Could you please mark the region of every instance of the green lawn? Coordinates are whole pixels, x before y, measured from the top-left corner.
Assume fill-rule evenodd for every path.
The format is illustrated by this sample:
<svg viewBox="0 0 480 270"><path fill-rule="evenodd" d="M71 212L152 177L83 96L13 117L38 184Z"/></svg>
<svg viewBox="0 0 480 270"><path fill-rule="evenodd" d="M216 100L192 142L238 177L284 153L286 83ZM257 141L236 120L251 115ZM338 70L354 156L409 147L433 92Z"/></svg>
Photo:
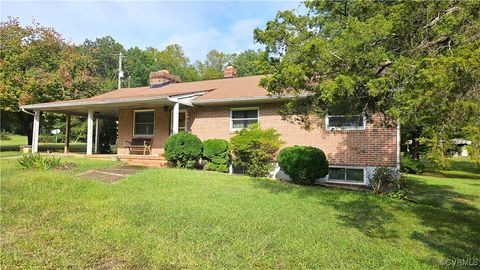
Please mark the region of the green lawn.
<svg viewBox="0 0 480 270"><path fill-rule="evenodd" d="M8 140L0 140L0 152L5 152L18 151L20 146L24 145L28 145L26 136L16 135L9 135L10 139ZM64 143L39 143L39 152L45 152L49 151L52 152L63 152L64 148ZM78 142L77 143L71 142L70 145L70 152L81 153L86 153L86 143ZM115 154L116 150L116 146L112 145L112 150Z"/></svg>
<svg viewBox="0 0 480 270"><path fill-rule="evenodd" d="M413 197L418 203L403 202L365 192L318 187L304 187L267 179L259 179L208 172L172 169L148 169L114 184L74 178L74 172L34 172L20 170L14 160L1 160L1 268L12 269L42 268L103 269L119 268L124 269L225 268L230 269L269 268L290 269L294 268L367 269L428 269L449 268L441 263L448 258L480 259L480 175L473 174L460 178L448 178L443 175L411 176L410 181L415 193ZM80 170L117 164L112 161L74 159ZM478 266L461 266L454 269L475 268Z"/></svg>

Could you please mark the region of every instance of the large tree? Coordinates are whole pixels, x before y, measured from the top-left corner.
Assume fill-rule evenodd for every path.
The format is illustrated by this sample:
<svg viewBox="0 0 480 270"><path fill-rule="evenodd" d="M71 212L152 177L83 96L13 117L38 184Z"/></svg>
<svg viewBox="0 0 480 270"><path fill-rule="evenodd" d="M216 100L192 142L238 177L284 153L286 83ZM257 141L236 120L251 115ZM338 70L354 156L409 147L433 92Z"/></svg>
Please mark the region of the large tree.
<svg viewBox="0 0 480 270"><path fill-rule="evenodd" d="M102 91L109 91L117 88L118 79L119 57L120 51L124 56L126 52L123 45L119 43L109 36L105 36L94 40L85 39L84 43L77 47L81 54L87 55L93 58L95 62L96 70L95 69L96 74L101 80L101 87Z"/></svg>
<svg viewBox="0 0 480 270"><path fill-rule="evenodd" d="M249 49L241 52L233 56L232 64L236 69L238 77L257 75L262 74L262 70L260 69L260 65L262 57L262 51L258 50L253 50Z"/></svg>
<svg viewBox="0 0 480 270"><path fill-rule="evenodd" d="M284 115L307 125L311 122L310 115L315 114L322 116L328 113L341 114L364 114L370 119L376 112L386 116L385 124L396 120L409 131L406 138L416 141L421 138L434 149L454 136L461 134L465 127L480 124L480 1L338 1L305 1L306 12L283 11L278 13L275 19L267 23L266 29L256 29L254 34L257 41L265 45L264 72L270 74L261 83L271 94L296 95L296 99L285 106Z"/></svg>
<svg viewBox="0 0 480 270"><path fill-rule="evenodd" d="M183 49L180 45L175 44L169 45L163 50L155 53L156 65L158 69L162 69L169 70L170 73L176 75L180 77L182 81L187 82L199 80L200 78L197 72L193 66L190 62L189 58L185 56ZM146 50L152 53L156 50L150 48Z"/></svg>
<svg viewBox="0 0 480 270"><path fill-rule="evenodd" d="M203 62L197 61L196 64L198 71L200 75L203 80L207 80L218 79L223 78L223 69L227 66L225 65L231 64L234 55L226 53L224 53L214 49L207 53L206 58Z"/></svg>
<svg viewBox="0 0 480 270"><path fill-rule="evenodd" d="M66 42L61 35L52 29L36 24L24 27L17 19L11 18L0 24L0 37L1 41L0 48L0 100L2 111L14 112L20 123L23 131L28 137L28 143L31 144L31 132L33 120L31 116L19 111L19 102L28 104L73 99L92 96L99 91L98 80L94 77L95 69L93 59L88 56L79 54L74 45Z"/></svg>
<svg viewBox="0 0 480 270"><path fill-rule="evenodd" d="M124 63L125 77L123 82L123 86L132 87L149 86L149 76L150 72L155 71L156 67L156 63L155 59L152 54L148 53L147 51L143 51L137 47L132 48L128 49L125 55Z"/></svg>

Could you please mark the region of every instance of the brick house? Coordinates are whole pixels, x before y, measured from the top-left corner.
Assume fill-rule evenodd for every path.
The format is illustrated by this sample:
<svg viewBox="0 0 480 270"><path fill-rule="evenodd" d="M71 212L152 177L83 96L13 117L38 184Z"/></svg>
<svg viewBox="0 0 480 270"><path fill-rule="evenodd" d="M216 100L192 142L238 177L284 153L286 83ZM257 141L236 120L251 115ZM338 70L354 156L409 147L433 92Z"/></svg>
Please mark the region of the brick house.
<svg viewBox="0 0 480 270"><path fill-rule="evenodd" d="M278 111L288 97L273 97L268 95L266 90L258 85L262 76L235 78L235 70L231 67L227 67L224 72L224 79L182 83L179 78L166 71L153 72L150 76L151 85L148 87L124 88L86 99L27 105L21 107L25 110L35 111L32 152L38 151L38 136L41 111L55 112L70 115L87 115L87 156L96 153L94 145L94 122L99 118L115 118L118 122L118 144L117 155L121 158L130 155L130 149L124 147L124 142L143 139L151 140L151 158L162 157L165 140L170 134L182 131L190 132L196 135L202 140L213 138L229 139L237 131L253 123L258 123L263 128L274 128L281 134L281 138L286 142L285 146L302 145L318 147L325 152L331 166L328 177L324 180L329 182L368 185L368 179L375 167L383 166L399 169L399 128L391 128L377 127L360 116L347 120L343 115L327 116L324 120L324 124L307 131L298 125L281 119ZM289 178L277 169L272 175L279 178ZM95 135L95 143L99 139Z"/></svg>

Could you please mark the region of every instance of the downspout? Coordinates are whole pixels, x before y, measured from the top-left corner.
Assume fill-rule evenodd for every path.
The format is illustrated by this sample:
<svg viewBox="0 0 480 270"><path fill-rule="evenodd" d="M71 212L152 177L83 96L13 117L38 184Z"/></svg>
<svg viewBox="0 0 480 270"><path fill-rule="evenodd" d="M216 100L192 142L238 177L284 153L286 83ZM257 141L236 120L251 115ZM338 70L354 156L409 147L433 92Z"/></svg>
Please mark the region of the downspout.
<svg viewBox="0 0 480 270"><path fill-rule="evenodd" d="M401 166L401 151L400 147L401 143L400 144L401 138L400 122L397 120L397 153L397 168L398 172L400 172Z"/></svg>
<svg viewBox="0 0 480 270"><path fill-rule="evenodd" d="M20 107L21 111L30 115L35 116L35 114L27 111L22 107Z"/></svg>

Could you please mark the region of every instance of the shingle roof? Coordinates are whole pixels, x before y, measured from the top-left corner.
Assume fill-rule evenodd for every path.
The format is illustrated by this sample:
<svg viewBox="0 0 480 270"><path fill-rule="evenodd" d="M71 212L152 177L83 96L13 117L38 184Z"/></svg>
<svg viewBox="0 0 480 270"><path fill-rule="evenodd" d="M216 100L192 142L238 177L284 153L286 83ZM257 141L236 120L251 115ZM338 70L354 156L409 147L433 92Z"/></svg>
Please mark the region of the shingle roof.
<svg viewBox="0 0 480 270"><path fill-rule="evenodd" d="M65 102L69 104L76 103L86 103L91 102L123 100L153 97L168 96L175 96L201 92L207 92L195 99L199 101L230 99L255 98L255 97L264 98L268 95L266 89L259 86L260 79L264 76L259 76L252 76L236 78L222 79L169 84L161 87L155 88L147 87L125 88L112 91L89 98L84 99L54 102L56 104Z"/></svg>

